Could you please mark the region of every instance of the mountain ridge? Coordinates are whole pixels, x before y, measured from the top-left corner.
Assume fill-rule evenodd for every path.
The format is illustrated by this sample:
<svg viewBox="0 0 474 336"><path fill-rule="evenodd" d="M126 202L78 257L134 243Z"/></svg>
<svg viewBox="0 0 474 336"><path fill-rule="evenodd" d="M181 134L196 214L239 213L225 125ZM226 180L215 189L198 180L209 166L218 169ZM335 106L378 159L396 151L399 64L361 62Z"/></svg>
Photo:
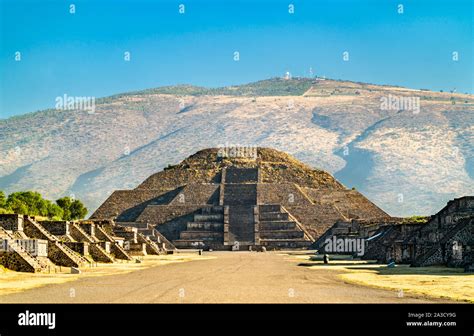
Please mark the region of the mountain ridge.
<svg viewBox="0 0 474 336"><path fill-rule="evenodd" d="M145 177L181 160L200 149L225 145L250 145L276 148L289 153L313 167L328 171L348 187L355 187L392 215L430 214L452 197L472 193L473 178L468 164L473 161L474 135L474 95L417 90L353 82L316 79L271 79L247 84L239 93L235 86L208 94L155 93L159 88L145 94L120 94L96 100L97 110L93 115L83 111L61 111L51 110L0 120L0 188L8 192L25 189L35 189L52 198L73 194L84 200L92 212L114 189L135 187ZM420 97L421 112L383 110L380 106L380 99L389 95L400 97ZM365 172L362 150L373 160L366 179L343 177L359 166ZM366 139L357 138L373 126ZM315 113L327 122L312 121ZM219 95L224 90L234 95ZM347 146L349 153L344 155Z"/></svg>

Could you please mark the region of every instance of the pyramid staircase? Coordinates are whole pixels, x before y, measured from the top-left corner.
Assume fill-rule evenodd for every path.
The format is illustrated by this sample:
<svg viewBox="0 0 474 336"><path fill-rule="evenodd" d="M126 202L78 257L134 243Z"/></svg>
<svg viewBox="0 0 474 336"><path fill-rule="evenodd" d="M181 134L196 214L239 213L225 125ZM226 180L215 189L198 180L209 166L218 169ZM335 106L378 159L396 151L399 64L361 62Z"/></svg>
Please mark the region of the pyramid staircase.
<svg viewBox="0 0 474 336"><path fill-rule="evenodd" d="M157 243L156 243L149 238L149 236L145 236L142 232L138 232L137 235L137 239L138 243L145 243L146 247L146 250L147 254L160 255L162 251L161 250Z"/></svg>
<svg viewBox="0 0 474 336"><path fill-rule="evenodd" d="M114 238L107 233L101 226L97 225L95 225L95 234L98 239L110 242L111 244L111 251L115 258L123 260L133 260L133 258L126 252L124 248L117 243Z"/></svg>
<svg viewBox="0 0 474 336"><path fill-rule="evenodd" d="M195 214L192 222L188 222L185 230L180 233L180 238L173 241L173 245L179 248L216 248L223 245L224 227L224 206L206 206L208 207L203 207L199 213Z"/></svg>
<svg viewBox="0 0 474 336"><path fill-rule="evenodd" d="M171 242L162 235L159 231L154 228L154 226L148 223L142 223L145 225L141 226L137 226L138 232L140 233L156 245L158 249L166 252L167 251L175 250L176 248Z"/></svg>
<svg viewBox="0 0 474 336"><path fill-rule="evenodd" d="M314 241L308 233L304 229L302 225L282 206L278 204L270 204L266 205L259 205L258 210L260 245L270 248L278 249L283 248L308 248Z"/></svg>
<svg viewBox="0 0 474 336"><path fill-rule="evenodd" d="M257 244L257 237L258 226L256 217L257 195L257 184L259 180L259 172L258 168L241 168L229 167L222 170L221 193L222 197L221 200L222 204L227 207L227 211L224 241L224 245L231 246L235 249L244 250L248 250L249 247Z"/></svg>
<svg viewBox="0 0 474 336"><path fill-rule="evenodd" d="M186 230L180 231L180 238L172 242L179 248L202 248L247 250L251 247L264 246L271 249L290 248L308 248L314 240L311 236L298 221L282 206L278 204L258 205L258 183L260 174L258 168L241 168L229 167L222 170L220 189L219 206L204 206L199 213L195 214L192 222L187 222Z"/></svg>
<svg viewBox="0 0 474 336"><path fill-rule="evenodd" d="M57 237L53 235L32 218L25 215L24 218L24 232L29 237L39 239L44 239L48 241L48 256L57 266L78 267L91 262L87 259L60 242Z"/></svg>
<svg viewBox="0 0 474 336"><path fill-rule="evenodd" d="M114 262L113 256L104 249L99 243L99 239L98 239L87 232L77 223L71 223L70 231L72 236L76 241L84 243L89 243L89 253L93 260L97 262L111 263Z"/></svg>
<svg viewBox="0 0 474 336"><path fill-rule="evenodd" d="M80 226L78 223L71 223L70 231L70 235L74 238L73 239L79 242L95 243L100 241L88 233L82 228Z"/></svg>
<svg viewBox="0 0 474 336"><path fill-rule="evenodd" d="M12 250L21 260L23 265L19 265L11 261L7 261L4 266L11 269L20 271L35 272L43 272L50 271L52 265L47 261L32 255L19 244L18 244L14 235L10 233L1 227L0 228L0 238L8 241L8 248Z"/></svg>

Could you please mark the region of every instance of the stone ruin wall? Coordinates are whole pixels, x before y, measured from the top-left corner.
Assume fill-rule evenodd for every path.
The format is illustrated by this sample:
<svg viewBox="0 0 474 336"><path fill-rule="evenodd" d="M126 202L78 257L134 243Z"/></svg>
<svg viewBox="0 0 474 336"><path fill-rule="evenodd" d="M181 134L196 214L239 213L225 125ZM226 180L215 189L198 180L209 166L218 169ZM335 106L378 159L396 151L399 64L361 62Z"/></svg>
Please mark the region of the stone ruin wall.
<svg viewBox="0 0 474 336"><path fill-rule="evenodd" d="M201 209L202 205L183 205L177 206L155 205L149 205L137 219L138 222L147 222L155 226L157 230L169 240L174 240L179 239L180 232L186 229L187 222L192 221L194 213Z"/></svg>
<svg viewBox="0 0 474 336"><path fill-rule="evenodd" d="M164 194L170 190L157 189L159 190L122 190L114 191L110 197L94 212L91 218L104 219L109 219L114 218L121 214L126 209L131 209L138 206L141 209L137 209L138 214L146 205L140 207L141 204L152 200Z"/></svg>
<svg viewBox="0 0 474 336"><path fill-rule="evenodd" d="M215 204L217 205L219 201L219 196L220 188L219 184L200 184L192 183L185 186L173 199L168 205L178 206L182 205Z"/></svg>
<svg viewBox="0 0 474 336"><path fill-rule="evenodd" d="M1 225L5 230L14 231L23 230L24 222L23 217L22 215L14 214L2 214L1 217Z"/></svg>

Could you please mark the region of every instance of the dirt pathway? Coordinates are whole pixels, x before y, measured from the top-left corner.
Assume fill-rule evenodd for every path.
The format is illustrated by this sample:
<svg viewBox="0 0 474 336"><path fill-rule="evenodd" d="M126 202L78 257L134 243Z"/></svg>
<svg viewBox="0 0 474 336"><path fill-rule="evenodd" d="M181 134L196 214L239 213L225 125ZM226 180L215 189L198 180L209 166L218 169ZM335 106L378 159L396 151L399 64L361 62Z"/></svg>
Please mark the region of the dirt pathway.
<svg viewBox="0 0 474 336"><path fill-rule="evenodd" d="M19 303L130 303L246 303L294 303L298 302L305 303L426 303L443 301L426 298L406 297L398 297L397 292L371 288L345 283L337 277L338 271L324 269L313 270L300 266L288 257L274 253L238 252L212 252L208 254L218 258L159 266L124 274L86 278L71 282L32 289L19 293L0 296L0 303L12 302Z"/></svg>

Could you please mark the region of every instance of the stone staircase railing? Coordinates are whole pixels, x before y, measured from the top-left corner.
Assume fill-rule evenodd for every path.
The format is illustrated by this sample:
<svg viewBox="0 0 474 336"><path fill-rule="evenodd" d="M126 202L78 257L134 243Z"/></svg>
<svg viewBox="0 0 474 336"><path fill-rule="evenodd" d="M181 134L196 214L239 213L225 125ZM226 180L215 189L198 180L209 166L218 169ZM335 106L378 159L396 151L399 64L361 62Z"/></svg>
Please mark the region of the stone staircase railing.
<svg viewBox="0 0 474 336"><path fill-rule="evenodd" d="M33 237L39 239L45 239L51 242L56 241L59 239L48 231L42 226L30 217L28 216L24 216L24 230L26 234L30 237Z"/></svg>
<svg viewBox="0 0 474 336"><path fill-rule="evenodd" d="M111 248L113 254L116 259L127 260L133 260L133 258L126 252L124 248L120 246L117 242L113 242Z"/></svg>
<svg viewBox="0 0 474 336"><path fill-rule="evenodd" d="M76 240L82 242L94 243L98 241L91 236L76 223L72 223L72 224L70 228L71 232L71 236Z"/></svg>
<svg viewBox="0 0 474 336"><path fill-rule="evenodd" d="M32 268L34 272L43 271L47 269L49 265L42 262L38 259L33 256L19 244L16 241L14 237L1 227L0 229L1 233L8 238L8 247L16 253Z"/></svg>
<svg viewBox="0 0 474 336"><path fill-rule="evenodd" d="M97 243L93 243L89 245L89 253L95 261L107 263L113 263L114 261L113 257L103 248Z"/></svg>
<svg viewBox="0 0 474 336"><path fill-rule="evenodd" d="M161 254L161 251L158 245L152 241L147 237L141 233L140 232L137 234L138 242L141 243L145 243L146 245L148 255L149 254L155 254L157 255Z"/></svg>
<svg viewBox="0 0 474 336"><path fill-rule="evenodd" d="M98 232L99 234L99 239L102 239L108 241L112 243L116 242L115 241L101 226L97 225L95 227L96 233L96 237Z"/></svg>
<svg viewBox="0 0 474 336"><path fill-rule="evenodd" d="M77 264L78 267L82 265L83 264L89 264L90 262L88 259L80 255L76 252L71 249L67 246L58 241L53 242L57 248L66 255Z"/></svg>

